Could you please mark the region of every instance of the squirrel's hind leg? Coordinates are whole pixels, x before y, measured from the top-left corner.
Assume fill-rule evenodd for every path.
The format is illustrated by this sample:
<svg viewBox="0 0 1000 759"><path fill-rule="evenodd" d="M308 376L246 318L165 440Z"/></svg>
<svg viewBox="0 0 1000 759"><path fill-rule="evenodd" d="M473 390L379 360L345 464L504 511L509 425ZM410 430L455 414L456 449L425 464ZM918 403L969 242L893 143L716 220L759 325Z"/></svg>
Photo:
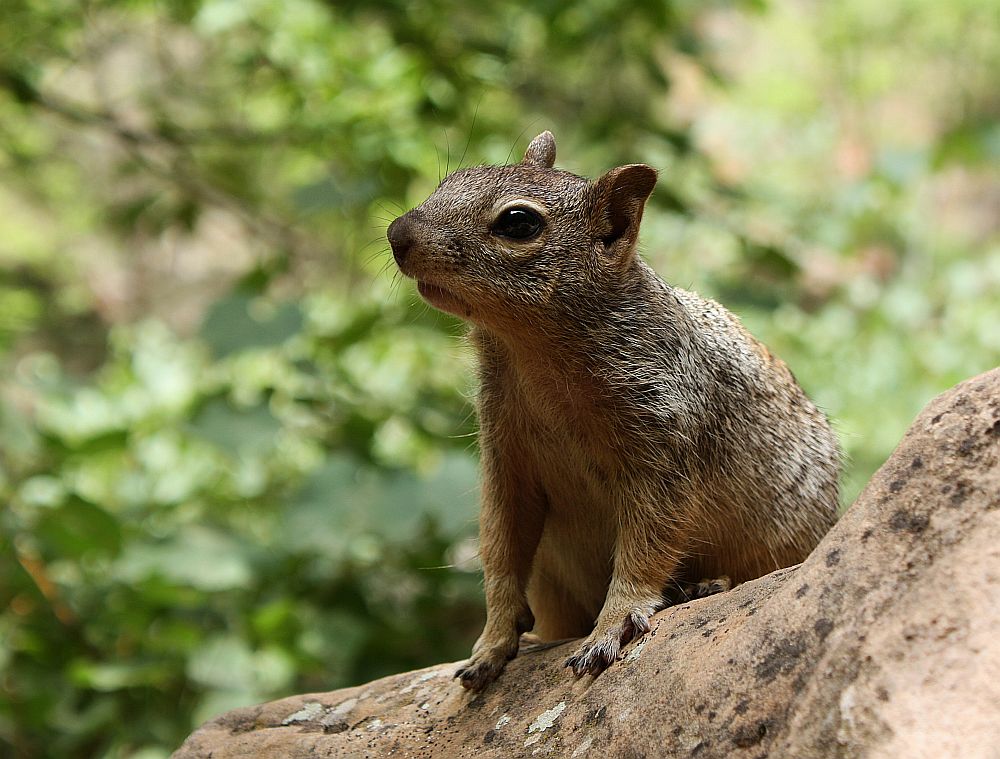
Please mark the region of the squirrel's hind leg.
<svg viewBox="0 0 1000 759"><path fill-rule="evenodd" d="M717 578L711 579L706 578L698 582L677 582L668 584L663 590L664 608L728 591L734 586L729 576L723 575Z"/></svg>

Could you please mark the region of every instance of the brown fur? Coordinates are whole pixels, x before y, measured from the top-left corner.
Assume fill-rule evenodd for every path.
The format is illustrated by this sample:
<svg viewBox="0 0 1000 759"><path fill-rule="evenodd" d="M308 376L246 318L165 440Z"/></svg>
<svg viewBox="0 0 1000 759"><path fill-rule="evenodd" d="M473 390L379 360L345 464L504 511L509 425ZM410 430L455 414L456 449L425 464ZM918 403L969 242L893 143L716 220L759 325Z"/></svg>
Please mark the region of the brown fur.
<svg viewBox="0 0 1000 759"><path fill-rule="evenodd" d="M838 503L839 449L825 417L805 396L788 369L719 304L665 284L634 252L642 210L657 178L646 165L619 166L593 182L553 168L556 143L547 131L534 140L518 166L468 168L448 176L427 201L391 224L388 235L402 272L416 279L426 300L469 321L480 364L479 410L483 484L480 533L488 619L468 664L457 673L466 687L479 690L495 678L517 651L519 634L532 629L542 639L589 636L567 663L578 674L597 674L618 658L621 647L649 629L649 618L675 591L705 578L727 575L738 583L802 560L834 522ZM531 240L513 240L491 231L499 214L512 205L535 209L545 224Z"/></svg>

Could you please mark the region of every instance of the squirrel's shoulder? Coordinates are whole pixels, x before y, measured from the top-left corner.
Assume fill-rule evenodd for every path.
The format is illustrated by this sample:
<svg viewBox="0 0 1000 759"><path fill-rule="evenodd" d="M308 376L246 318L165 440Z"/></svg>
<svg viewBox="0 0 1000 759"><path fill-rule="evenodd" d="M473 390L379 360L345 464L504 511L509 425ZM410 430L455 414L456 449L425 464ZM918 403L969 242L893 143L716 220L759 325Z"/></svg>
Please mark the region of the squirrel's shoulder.
<svg viewBox="0 0 1000 759"><path fill-rule="evenodd" d="M695 336L708 355L720 361L727 359L741 366L744 371L754 373L763 370L778 370L783 374L788 370L782 361L748 330L737 315L716 301L683 288L669 287L671 294L690 321Z"/></svg>

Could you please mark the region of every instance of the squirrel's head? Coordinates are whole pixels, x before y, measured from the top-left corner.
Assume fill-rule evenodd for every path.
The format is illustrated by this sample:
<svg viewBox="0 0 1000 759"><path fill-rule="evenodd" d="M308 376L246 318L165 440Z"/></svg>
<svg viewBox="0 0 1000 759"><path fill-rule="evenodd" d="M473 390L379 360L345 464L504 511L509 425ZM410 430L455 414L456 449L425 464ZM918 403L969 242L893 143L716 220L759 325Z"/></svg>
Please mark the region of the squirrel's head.
<svg viewBox="0 0 1000 759"><path fill-rule="evenodd" d="M554 136L547 130L532 140L519 164L507 166L484 166L460 170L446 177L426 202L393 221L386 233L401 272L417 280L419 293L435 307L485 326L501 326L557 309L561 303L576 303L624 277L634 261L636 242L644 205L655 184L656 171L645 165L618 166L594 181L553 168L556 150Z"/></svg>

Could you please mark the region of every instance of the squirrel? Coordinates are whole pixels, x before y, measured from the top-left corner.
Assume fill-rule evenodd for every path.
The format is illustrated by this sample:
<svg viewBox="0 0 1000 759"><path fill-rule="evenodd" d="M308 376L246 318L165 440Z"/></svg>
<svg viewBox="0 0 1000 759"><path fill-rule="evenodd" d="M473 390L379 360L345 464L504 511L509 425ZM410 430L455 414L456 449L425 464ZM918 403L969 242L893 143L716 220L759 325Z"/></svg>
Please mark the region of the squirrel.
<svg viewBox="0 0 1000 759"><path fill-rule="evenodd" d="M619 658L622 648L650 630L650 617L680 592L681 599L713 592L802 561L837 519L841 450L825 416L807 397L786 365L746 330L737 317L715 302L667 284L638 256L636 245L644 206L657 180L657 171L642 163L614 168L594 181L555 168L555 138L547 130L531 141L520 164L466 168L448 175L426 201L393 221L386 232L396 263L430 305L468 321L479 364L478 410L482 475L480 541L488 619L468 662L455 673L465 687L477 692L494 680L517 653L521 634L530 631L543 641L586 637L566 663L577 676L599 674Z"/></svg>

